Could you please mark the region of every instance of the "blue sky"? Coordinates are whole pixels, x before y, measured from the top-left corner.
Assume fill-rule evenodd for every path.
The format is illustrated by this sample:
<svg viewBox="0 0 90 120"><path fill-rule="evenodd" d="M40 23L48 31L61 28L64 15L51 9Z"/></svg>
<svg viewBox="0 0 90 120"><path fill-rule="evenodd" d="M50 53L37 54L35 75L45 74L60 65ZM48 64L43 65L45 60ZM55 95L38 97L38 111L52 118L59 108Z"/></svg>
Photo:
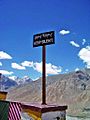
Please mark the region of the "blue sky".
<svg viewBox="0 0 90 120"><path fill-rule="evenodd" d="M0 54L0 72L8 76L17 76L21 77L25 76L29 76L33 79L35 79L41 76L41 65L42 57L41 53L42 51L42 47L33 48L33 36L34 34L46 32L51 31L55 31L55 44L53 45L47 45L47 75L51 75L73 71L77 69L81 69L85 67L90 68L90 14L90 0L12 0L0 0Z"/></svg>

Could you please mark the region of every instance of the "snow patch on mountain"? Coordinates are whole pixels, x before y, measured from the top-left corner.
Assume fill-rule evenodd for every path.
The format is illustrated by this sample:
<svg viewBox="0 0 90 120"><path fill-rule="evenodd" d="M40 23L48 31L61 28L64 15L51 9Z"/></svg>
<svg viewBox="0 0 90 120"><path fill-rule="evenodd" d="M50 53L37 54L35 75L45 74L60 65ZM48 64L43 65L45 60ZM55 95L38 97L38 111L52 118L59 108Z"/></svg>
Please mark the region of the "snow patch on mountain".
<svg viewBox="0 0 90 120"><path fill-rule="evenodd" d="M27 76L22 77L24 78L20 78L15 76L11 76L7 77L3 75L2 76L0 82L1 89L4 90L9 89L9 88L21 85L29 83L33 80L31 79Z"/></svg>

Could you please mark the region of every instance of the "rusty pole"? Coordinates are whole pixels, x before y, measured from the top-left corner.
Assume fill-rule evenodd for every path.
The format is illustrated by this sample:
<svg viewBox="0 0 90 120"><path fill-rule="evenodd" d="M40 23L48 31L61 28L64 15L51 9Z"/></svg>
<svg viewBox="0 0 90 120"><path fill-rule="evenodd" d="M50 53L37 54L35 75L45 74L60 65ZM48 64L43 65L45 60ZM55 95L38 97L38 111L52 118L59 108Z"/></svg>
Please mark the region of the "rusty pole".
<svg viewBox="0 0 90 120"><path fill-rule="evenodd" d="M46 46L44 44L42 47L42 104L46 104Z"/></svg>

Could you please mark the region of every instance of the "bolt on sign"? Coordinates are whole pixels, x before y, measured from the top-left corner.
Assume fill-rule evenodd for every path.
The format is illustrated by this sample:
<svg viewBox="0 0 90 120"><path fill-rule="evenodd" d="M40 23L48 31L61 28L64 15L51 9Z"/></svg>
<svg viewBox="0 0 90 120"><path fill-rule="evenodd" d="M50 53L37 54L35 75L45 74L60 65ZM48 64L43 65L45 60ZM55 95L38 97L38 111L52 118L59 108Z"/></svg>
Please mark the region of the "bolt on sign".
<svg viewBox="0 0 90 120"><path fill-rule="evenodd" d="M51 32L48 32L37 34L33 36L33 47L36 47L45 45L54 44L55 43L54 36L54 31L49 31Z"/></svg>

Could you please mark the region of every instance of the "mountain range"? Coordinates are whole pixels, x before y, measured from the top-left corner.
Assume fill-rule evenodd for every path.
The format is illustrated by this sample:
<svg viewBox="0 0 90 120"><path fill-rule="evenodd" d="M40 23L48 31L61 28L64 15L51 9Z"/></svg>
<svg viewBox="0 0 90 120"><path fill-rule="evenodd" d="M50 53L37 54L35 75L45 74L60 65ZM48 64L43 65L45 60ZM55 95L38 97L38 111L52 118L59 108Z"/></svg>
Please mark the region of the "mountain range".
<svg viewBox="0 0 90 120"><path fill-rule="evenodd" d="M47 95L47 104L50 103L62 105L68 105L68 107L67 114L73 116L86 117L90 117L90 69L82 69L84 70L80 70L64 74L62 74L51 76L47 76L46 85ZM37 102L41 103L41 94L42 90L41 86L42 82L42 79L41 78L37 80L23 86L18 86L14 88L8 92L7 100L10 100L24 102Z"/></svg>
<svg viewBox="0 0 90 120"><path fill-rule="evenodd" d="M0 86L1 90L7 90L11 88L23 85L31 82L33 80L31 79L27 76L22 77L24 78L15 77L12 79L9 77L2 75L0 82Z"/></svg>

